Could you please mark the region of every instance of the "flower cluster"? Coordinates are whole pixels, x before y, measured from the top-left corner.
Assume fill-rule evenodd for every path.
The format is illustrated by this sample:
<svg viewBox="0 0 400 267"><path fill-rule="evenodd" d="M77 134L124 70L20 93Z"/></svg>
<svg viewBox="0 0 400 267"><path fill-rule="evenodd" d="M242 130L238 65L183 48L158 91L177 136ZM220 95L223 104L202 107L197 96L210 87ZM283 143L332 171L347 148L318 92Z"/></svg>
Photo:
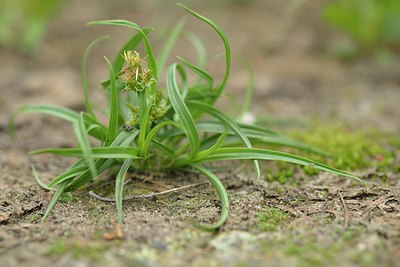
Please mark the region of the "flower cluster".
<svg viewBox="0 0 400 267"><path fill-rule="evenodd" d="M134 91L139 92L143 91L148 88L150 88L151 84L155 82L155 80L150 70L148 70L144 61L140 57L139 52L129 50L124 52L123 56L125 63L121 71L121 75L120 77L121 81L125 84L125 89Z"/></svg>
<svg viewBox="0 0 400 267"><path fill-rule="evenodd" d="M156 81L150 70L147 69L145 62L140 56L138 52L129 50L124 52L123 57L125 62L121 72L120 79L125 85L125 90L131 90L139 94L144 93L148 89L150 89L152 84L156 82ZM167 111L167 104L163 96L161 91L157 91L152 94L146 94L146 100L148 105L151 105L149 116L150 125L157 122L164 116ZM131 119L123 125L126 130L131 130L140 124L139 110L139 106L128 103Z"/></svg>
<svg viewBox="0 0 400 267"><path fill-rule="evenodd" d="M158 123L161 118L166 114L167 110L167 103L165 99L164 99L161 91L157 91L157 92L154 99L152 107L150 111L150 118L149 118L152 123Z"/></svg>

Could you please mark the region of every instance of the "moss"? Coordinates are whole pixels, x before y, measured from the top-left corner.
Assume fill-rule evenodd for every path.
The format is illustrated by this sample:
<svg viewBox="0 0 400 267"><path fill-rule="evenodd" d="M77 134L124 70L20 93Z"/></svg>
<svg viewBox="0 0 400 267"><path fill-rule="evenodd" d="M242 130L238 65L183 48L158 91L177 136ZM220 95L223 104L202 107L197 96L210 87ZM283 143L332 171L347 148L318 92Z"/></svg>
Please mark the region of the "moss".
<svg viewBox="0 0 400 267"><path fill-rule="evenodd" d="M400 138L394 135L380 133L376 131L350 130L343 125L337 124L331 124L313 123L308 129L296 130L290 133L293 138L304 143L324 150L333 155L330 157L303 152L291 151L319 162L324 163L341 170L351 171L373 167L379 172L385 172L392 171L399 172L400 169L394 165L395 155L393 148L400 149ZM299 167L282 162L275 165L266 171L266 181L276 181L283 184L293 180L294 174ZM320 172L311 166L303 166L302 169L306 175L314 175ZM380 179L385 178L381 174Z"/></svg>
<svg viewBox="0 0 400 267"><path fill-rule="evenodd" d="M375 131L352 131L342 125L327 125L316 123L308 131L297 131L293 133L294 137L306 143L322 149L332 154L333 158L326 158L322 156L313 156L314 160L325 162L339 169L348 170L348 171L370 167L376 167L382 171L386 170L394 162L394 155L386 146L386 136ZM304 171L308 174L315 174L317 170L311 167L304 167Z"/></svg>
<svg viewBox="0 0 400 267"><path fill-rule="evenodd" d="M90 243L86 241L80 240L81 241L75 240L68 240L63 238L61 239L53 241L47 251L46 255L51 256L60 256L65 254L69 254L74 258L84 258L89 259L95 261L102 261L104 253L108 248L106 244L98 243Z"/></svg>
<svg viewBox="0 0 400 267"><path fill-rule="evenodd" d="M269 182L276 181L282 184L286 183L292 179L294 175L295 166L287 164L283 162L278 162L276 163L277 169L273 170L274 169L269 169L265 171L266 175L266 180Z"/></svg>
<svg viewBox="0 0 400 267"><path fill-rule="evenodd" d="M277 208L269 207L268 207L263 210L257 213L258 224L258 228L263 231L275 231L280 224L288 219L289 217L286 213Z"/></svg>
<svg viewBox="0 0 400 267"><path fill-rule="evenodd" d="M342 266L344 262L350 263L351 266L378 266L390 262L390 259L383 256L385 249L381 241L373 236L367 238L363 235L364 231L357 227L353 227L344 231L340 231L334 236L320 236L320 233L312 232L300 234L298 232L287 235L280 235L268 240L264 240L263 246L266 253L275 255L278 254L287 259L296 262L295 266Z"/></svg>

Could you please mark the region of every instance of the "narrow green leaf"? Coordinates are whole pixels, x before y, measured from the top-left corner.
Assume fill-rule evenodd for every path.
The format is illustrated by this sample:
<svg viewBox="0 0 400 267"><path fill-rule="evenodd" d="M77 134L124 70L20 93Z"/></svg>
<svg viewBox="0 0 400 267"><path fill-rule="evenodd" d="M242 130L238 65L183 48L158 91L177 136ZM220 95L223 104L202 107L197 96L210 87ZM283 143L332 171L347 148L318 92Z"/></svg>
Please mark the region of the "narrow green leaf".
<svg viewBox="0 0 400 267"><path fill-rule="evenodd" d="M97 173L93 158L90 144L88 138L86 128L83 121L83 116L81 112L81 116L79 120L73 123L73 127L74 129L75 135L82 150L84 158L88 165L91 173L93 177L97 177Z"/></svg>
<svg viewBox="0 0 400 267"><path fill-rule="evenodd" d="M223 43L225 50L225 57L226 67L224 76L222 80L218 86L215 89L219 96L222 92L228 80L230 69L230 60L231 62L230 53L230 46L227 38L223 31L213 22L207 18L203 16L183 5L179 3L177 3L177 5L191 14L195 17L206 23L212 27L217 33L220 37ZM215 99L211 104L215 103L216 97Z"/></svg>
<svg viewBox="0 0 400 267"><path fill-rule="evenodd" d="M33 174L36 181L39 185L40 186L44 189L47 190L51 190L51 188L42 181L37 173L35 168L34 165L31 165L32 174Z"/></svg>
<svg viewBox="0 0 400 267"><path fill-rule="evenodd" d="M183 129L185 133L188 138L191 148L191 156L193 157L197 152L199 148L200 144L198 133L196 128L195 123L186 105L182 98L180 91L177 84L176 78L176 74L177 64L173 64L175 65L170 66L167 78L167 85L168 95L172 106L176 113L179 117L179 121L181 122Z"/></svg>
<svg viewBox="0 0 400 267"><path fill-rule="evenodd" d="M48 216L54 207L56 203L62 194L69 183L68 179L67 181L62 182L54 194L49 204L43 217L42 218L41 222L43 223L44 221Z"/></svg>
<svg viewBox="0 0 400 267"><path fill-rule="evenodd" d="M139 155L142 157L146 157L149 149L150 144L154 137L156 133L167 125L175 125L173 126L178 127L180 126L176 123L172 121L163 121L158 124L150 131L146 137L145 141L144 141Z"/></svg>
<svg viewBox="0 0 400 267"><path fill-rule="evenodd" d="M197 153L193 160L195 161L200 160L205 157L211 154L215 151L221 147L225 139L228 135L228 131L226 125L225 128L225 132L224 130L223 134L219 135L216 141L212 146L207 149L204 150Z"/></svg>
<svg viewBox="0 0 400 267"><path fill-rule="evenodd" d="M86 170L82 172L79 176L77 176L65 190L66 191L72 191L82 186L93 179L94 178L91 174L90 169L89 171L87 167ZM99 175L109 168L115 163L115 159L99 159L95 161L97 172L98 176ZM71 180L71 177L70 179L67 180Z"/></svg>
<svg viewBox="0 0 400 267"><path fill-rule="evenodd" d="M187 34L188 38L195 48L197 52L198 60L198 64L199 68L204 69L205 69L207 60L207 53L204 45L200 38L196 35L190 32Z"/></svg>
<svg viewBox="0 0 400 267"><path fill-rule="evenodd" d="M108 146L113 142L117 134L118 129L119 111L119 102L117 89L115 79L115 75L114 70L109 60L105 57L104 57L108 66L109 70L110 82L110 87L109 96L110 100L109 107L109 125L106 140L105 145Z"/></svg>
<svg viewBox="0 0 400 267"><path fill-rule="evenodd" d="M139 133L138 129L130 132L124 131L120 131L119 133L113 142L110 146L110 147L115 146L129 146L137 136ZM80 187L88 182L93 178L90 173L90 171L86 171L83 173L72 182L66 189L66 191L72 191ZM115 163L115 159L99 159L95 162L98 173L99 175Z"/></svg>
<svg viewBox="0 0 400 267"><path fill-rule="evenodd" d="M143 35L141 33L137 33L126 42L119 51L113 62L113 66L115 73L119 73L121 70L124 63L124 60L122 56L124 51L130 50L134 50L143 39ZM152 28L144 28L143 27L142 32L146 35L155 30Z"/></svg>
<svg viewBox="0 0 400 267"><path fill-rule="evenodd" d="M137 33L126 42L119 51L113 62L113 67L116 74L116 76L121 70L124 63L124 59L123 59L122 55L124 51L132 50L136 50L135 49L142 39L143 39L141 34ZM101 83L104 89L110 85L110 79L103 81ZM145 28L141 30L143 31L143 33L147 35L149 33L155 29L151 28Z"/></svg>
<svg viewBox="0 0 400 267"><path fill-rule="evenodd" d="M146 34L141 27L140 27L136 24L132 22L124 20L104 20L100 21L97 21L89 22L88 25L108 25L123 26L131 28L137 30L142 37L144 42L146 53L148 60L148 66L149 70L153 73L154 77L158 77L156 61L155 62L154 54L152 50L151 46ZM155 84L152 85L155 86Z"/></svg>
<svg viewBox="0 0 400 267"><path fill-rule="evenodd" d="M48 186L51 188L52 187L57 184L59 184L67 180L70 180L75 177L79 176L88 170L88 166L86 164L82 166L76 166L72 167L60 174L51 181Z"/></svg>
<svg viewBox="0 0 400 267"><path fill-rule="evenodd" d="M186 66L196 74L207 82L210 87L212 88L213 84L213 78L209 73L202 69L192 64L186 60L181 57L177 56L178 59Z"/></svg>
<svg viewBox="0 0 400 267"><path fill-rule="evenodd" d="M146 95L142 92L141 91L140 98L140 110L139 108L140 130L138 144L139 150L142 151L146 136L150 125L149 124L150 113L152 105L152 103L147 103L147 99Z"/></svg>
<svg viewBox="0 0 400 267"><path fill-rule="evenodd" d="M170 158L174 158L174 155L175 151L171 148L154 139L152 139L152 142L166 155Z"/></svg>
<svg viewBox="0 0 400 267"><path fill-rule="evenodd" d="M91 148L92 157L95 158L139 158L138 156L139 150L135 148L131 147L114 146L112 147L99 147ZM28 152L31 155L43 154L47 153L67 157L84 157L83 150L79 148L63 148L59 149L53 148L48 148L44 149L41 149Z"/></svg>
<svg viewBox="0 0 400 267"><path fill-rule="evenodd" d="M85 125L86 129L87 127L87 132L92 136L99 140L103 141L107 138L106 137L108 130L106 127L95 118L88 114L84 113L82 113L83 118Z"/></svg>
<svg viewBox="0 0 400 267"><path fill-rule="evenodd" d="M237 160L250 159L283 161L302 165L307 166L315 167L317 169L331 173L348 177L352 178L360 182L365 182L357 177L351 174L331 167L309 159L303 157L288 153L277 151L265 149L253 148L220 148L213 153L201 159L201 161L207 161L230 160Z"/></svg>
<svg viewBox="0 0 400 267"><path fill-rule="evenodd" d="M246 90L246 94L243 102L242 103L242 108L239 113L237 117L239 121L242 120L245 113L249 112L250 105L252 101L253 92L254 88L254 77L253 72L250 65L249 64L244 58L241 58L240 61L245 68L248 78Z"/></svg>
<svg viewBox="0 0 400 267"><path fill-rule="evenodd" d="M89 99L88 92L88 86L86 69L87 61L88 56L92 48L98 43L110 37L108 36L103 36L96 39L92 42L90 43L85 52L83 57L81 70L82 82L83 89L84 103L86 109L89 114L95 118L97 118L96 117Z"/></svg>
<svg viewBox="0 0 400 267"><path fill-rule="evenodd" d="M216 191L220 199L221 203L221 212L219 220L215 223L210 225L202 225L204 224L196 225L205 230L207 230L212 231L217 229L223 225L227 219L228 218L229 206L229 201L227 193L224 186L223 185L216 175L206 168L202 166L199 164L194 163L190 163L190 165L198 170L206 176Z"/></svg>
<svg viewBox="0 0 400 267"><path fill-rule="evenodd" d="M250 130L255 132L261 135L266 134L270 134L281 135L279 133L268 128L263 127L256 125L250 125L245 123L239 122L238 123L238 124L241 128L247 130L245 131L250 131Z"/></svg>
<svg viewBox="0 0 400 267"><path fill-rule="evenodd" d="M305 151L330 157L333 155L326 151L297 141L266 128L255 125L250 125L243 123L237 123L244 131L246 135L250 138L257 140L261 142L282 145L295 148L300 150Z"/></svg>
<svg viewBox="0 0 400 267"><path fill-rule="evenodd" d="M226 115L217 109L209 105L196 101L188 101L186 102L188 106L194 108L199 109L215 117L230 127L241 140L242 140L246 147L251 148L252 148L252 144L251 143L243 131L238 125L238 124ZM261 175L258 161L257 160L253 160L253 164L256 171L257 177L259 179Z"/></svg>
<svg viewBox="0 0 400 267"><path fill-rule="evenodd" d="M248 125L238 122L235 123L247 134L265 136L265 135L270 136L278 136L282 137L283 135L280 134L272 131L268 129L266 129L256 126ZM207 132L207 129L211 129L210 132L223 132L225 129L225 124L220 121L212 120L208 121L205 121L197 123L199 131L202 131Z"/></svg>
<svg viewBox="0 0 400 267"><path fill-rule="evenodd" d="M247 137L253 144L257 143L258 144L277 145L295 148L300 150L317 154L325 156L331 156L333 155L323 150L317 148L292 139L286 136L271 132L270 131L258 130L257 127L248 127L244 124L237 123ZM223 122L212 121L197 123L197 128L199 132L223 133L225 131ZM175 132L171 132L171 136L179 134L179 129L176 129ZM233 136L230 136L229 140L231 145L234 139ZM229 135L234 135L234 132L232 130L228 130ZM203 141L201 146L204 146ZM241 143L235 142L239 145Z"/></svg>
<svg viewBox="0 0 400 267"><path fill-rule="evenodd" d="M177 65L176 70L178 71L177 73L179 74L181 82L181 87L182 91L181 98L184 100L189 92L189 84L187 75L185 70L181 65ZM168 77L167 78L168 80Z"/></svg>
<svg viewBox="0 0 400 267"><path fill-rule="evenodd" d="M118 173L115 184L115 201L117 210L117 214L118 222L121 226L123 223L123 212L122 208L123 194L123 189L125 176L132 162L132 159L126 159L123 164L119 172Z"/></svg>
<svg viewBox="0 0 400 267"><path fill-rule="evenodd" d="M73 122L79 119L79 113L76 112L70 109L53 105L26 105L21 107L12 113L9 118L8 125L8 130L11 136L15 136L15 122L16 116L20 114L21 113L29 112L38 113L42 113L46 114L63 119L70 122Z"/></svg>
<svg viewBox="0 0 400 267"><path fill-rule="evenodd" d="M172 49L176 43L176 42L178 38L181 34L186 22L184 19L181 19L176 25L173 29L168 38L159 56L158 61L158 70L160 74L163 71L165 64L170 54Z"/></svg>

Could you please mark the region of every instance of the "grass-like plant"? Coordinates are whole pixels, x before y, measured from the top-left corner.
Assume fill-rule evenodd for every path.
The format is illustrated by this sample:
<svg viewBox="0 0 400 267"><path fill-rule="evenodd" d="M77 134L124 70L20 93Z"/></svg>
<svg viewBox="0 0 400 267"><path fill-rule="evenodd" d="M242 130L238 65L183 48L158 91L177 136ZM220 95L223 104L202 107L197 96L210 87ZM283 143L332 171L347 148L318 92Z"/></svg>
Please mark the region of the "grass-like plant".
<svg viewBox="0 0 400 267"><path fill-rule="evenodd" d="M227 219L229 206L228 195L223 185L216 175L207 166L207 162L213 162L231 160L252 160L258 177L260 177L259 160L272 160L289 162L309 166L332 173L358 179L350 174L300 156L264 148L253 148L254 144L291 147L316 153L323 153L323 151L303 144L265 128L236 121L214 106L227 84L230 68L231 55L228 41L222 30L210 20L182 5L177 5L213 28L221 39L225 49L225 73L221 81L215 84L213 77L204 69L205 54L200 41L192 35L194 44L198 48L200 64L196 65L180 57L177 62L168 67L166 83L167 98L159 86L159 74L162 70L173 46L183 29L183 24L178 22L157 59L147 37L152 28L141 28L135 23L123 20L110 20L90 22L89 25L112 25L132 28L137 32L121 49L112 64L106 57L110 78L102 83L109 100L108 111L108 125L104 125L98 118L89 100L86 79L86 59L90 50L100 39L93 42L86 51L82 66L83 90L86 112L77 112L68 108L46 105L30 105L19 108L10 118L9 129L13 131L15 116L22 112L36 112L48 114L68 121L72 124L79 146L75 148L50 148L32 151L31 155L47 153L68 157L79 158L70 168L56 177L48 184L43 183L33 169L36 180L45 189L57 188L44 216L43 220L47 217L61 195L65 192L76 190L107 170L116 170L111 166L120 166L115 181L115 194L118 222L123 223L122 209L124 178L129 169L154 169L163 170L178 169L182 170L189 169L195 170L206 176L216 191L221 201L221 213L218 221L210 225L200 225L205 229L211 230L219 228ZM140 42L144 43L146 63L135 49ZM188 69L200 78L190 83L187 76ZM99 140L100 145L92 146L89 141L89 135Z"/></svg>

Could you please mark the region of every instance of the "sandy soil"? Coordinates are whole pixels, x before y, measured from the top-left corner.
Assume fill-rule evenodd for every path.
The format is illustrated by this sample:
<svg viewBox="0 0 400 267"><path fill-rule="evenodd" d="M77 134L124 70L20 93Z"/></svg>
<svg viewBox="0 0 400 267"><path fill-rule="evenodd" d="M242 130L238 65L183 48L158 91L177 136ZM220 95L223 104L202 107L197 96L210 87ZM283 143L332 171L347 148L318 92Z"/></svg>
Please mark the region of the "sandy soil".
<svg viewBox="0 0 400 267"><path fill-rule="evenodd" d="M88 43L97 36L112 33L113 41L102 44L95 50L89 63L89 72L93 87L105 76L106 68L101 59L103 53L111 57L121 42L129 37L130 31L112 28L84 27L88 20L118 18L133 20L141 25L154 25L163 37L179 15L185 15L173 5L162 1L114 2L94 1L70 1L51 22L47 36L42 45L31 55L21 54L9 48L0 49L0 89L2 93L0 105L0 261L8 266L143 266L315 266L400 266L400 192L399 175L389 171L379 174L375 169L353 170L356 174L370 182L367 186L357 184L346 179L322 173L310 178L297 171L292 183L282 185L256 180L246 168L219 173L230 195L231 207L228 222L216 233L205 232L193 227L191 221L213 222L218 216L219 201L209 184L154 199L130 201L124 203L125 223L122 227L124 240L105 241L103 235L114 231L111 221L115 216L115 205L95 199L88 195L88 189L107 196L113 194L112 177L103 177L97 184L63 198L44 224L38 223L53 195L37 186L30 172L30 165L34 164L46 182L66 168L72 161L46 155L27 157L28 150L46 147L69 147L75 145L71 128L59 120L37 115L22 115L17 122L17 142L12 142L7 132L7 118L12 110L26 103L50 103L63 105L78 110L82 108L80 77L80 60ZM199 2L190 6L209 17L224 29L231 41L233 53L244 55L254 69L255 85L253 112L259 117L296 119L306 124L313 120L338 121L354 129L378 129L384 132L399 133L400 63L396 58L391 66L382 66L370 57L347 64L326 53L326 47L335 36L319 21L317 1L309 1L288 17L285 6L275 2L255 1L250 4L220 2L212 6ZM186 173L131 173L126 194L160 191L180 186L204 181L204 177ZM246 72L234 59L231 79L222 105L229 111L229 100L236 104L243 95L246 84ZM211 55L219 53L222 48L213 32L193 19L188 19L188 28L198 33L205 42ZM272 207L286 216L274 229L264 229L259 215ZM210 56L209 71L221 76L221 58ZM177 53L193 60L193 52L188 43L183 41ZM157 49L163 43L155 34L153 41ZM103 101L99 93L94 91L91 97ZM372 178L381 176L387 179Z"/></svg>

